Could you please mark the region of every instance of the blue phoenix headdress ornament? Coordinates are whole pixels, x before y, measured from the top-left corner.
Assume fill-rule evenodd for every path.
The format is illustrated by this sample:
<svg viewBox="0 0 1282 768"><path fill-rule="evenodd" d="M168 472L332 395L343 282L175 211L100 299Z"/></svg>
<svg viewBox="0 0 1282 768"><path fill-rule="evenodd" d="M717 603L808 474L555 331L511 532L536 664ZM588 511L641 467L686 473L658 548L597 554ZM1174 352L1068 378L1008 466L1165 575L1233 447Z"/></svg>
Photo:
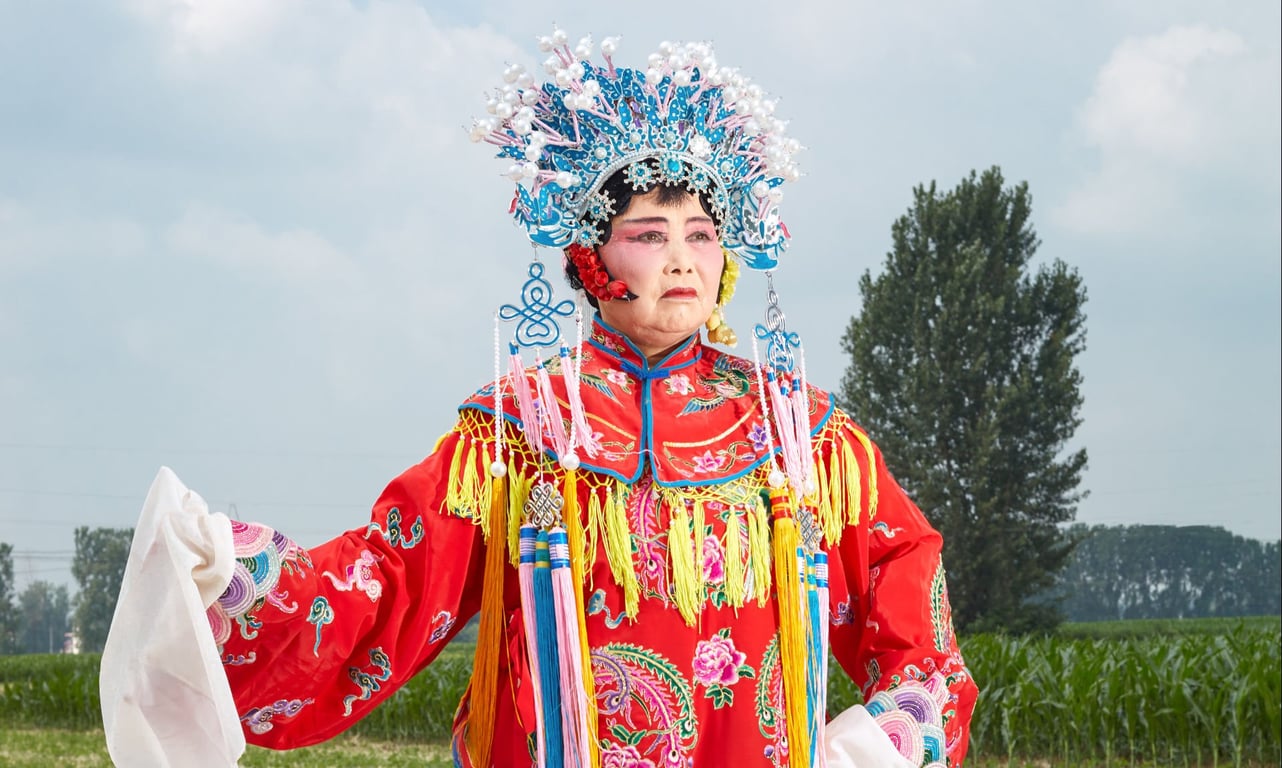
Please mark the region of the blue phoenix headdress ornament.
<svg viewBox="0 0 1282 768"><path fill-rule="evenodd" d="M693 193L706 193L719 219L722 242L752 269L774 269L789 237L778 212L783 182L800 176L793 158L801 144L785 136L786 124L774 116L775 102L735 69L719 67L709 43L662 44L643 70L616 67L612 60L618 40L606 37L599 45L604 65L590 63L594 43L585 37L571 50L564 30L540 39L540 49L551 54L543 66L552 80L540 85L520 64L507 67L502 87L487 100L488 116L474 121L470 137L499 146L498 157L511 161L506 174L518 184L511 211L536 245L561 248L576 242L590 247L600 244L602 225L618 211L601 185L620 169L634 189L645 189L657 182L683 185Z"/></svg>

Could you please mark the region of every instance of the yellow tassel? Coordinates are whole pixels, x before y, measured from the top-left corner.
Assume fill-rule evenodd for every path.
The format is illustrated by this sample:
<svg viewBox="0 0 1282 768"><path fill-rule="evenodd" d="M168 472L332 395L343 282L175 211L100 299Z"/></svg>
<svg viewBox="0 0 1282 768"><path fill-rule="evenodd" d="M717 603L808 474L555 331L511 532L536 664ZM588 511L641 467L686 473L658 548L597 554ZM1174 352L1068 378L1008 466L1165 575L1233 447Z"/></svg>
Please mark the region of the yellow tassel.
<svg viewBox="0 0 1282 768"><path fill-rule="evenodd" d="M607 559L615 583L621 586L624 594L624 610L629 619L635 620L639 607L639 581L633 564L631 534L627 519L626 500L622 484L615 480L615 485L607 488L603 512L604 526L603 534Z"/></svg>
<svg viewBox="0 0 1282 768"><path fill-rule="evenodd" d="M474 444L470 444L467 450L463 465L460 493L457 499L457 506L453 508L457 515L461 509L469 509L471 519L483 527L487 538L491 532L489 520L492 502L489 482L484 481L484 475L477 472L477 452Z"/></svg>
<svg viewBox="0 0 1282 768"><path fill-rule="evenodd" d="M456 515L462 504L462 464L467 447L467 438L462 436L455 446L451 459L446 494L445 504L447 513Z"/></svg>
<svg viewBox="0 0 1282 768"><path fill-rule="evenodd" d="M764 501L758 496L753 507L747 510L749 529L749 565L753 576L754 594L759 606L764 606L769 594L771 582L771 540L766 509Z"/></svg>
<svg viewBox="0 0 1282 768"><path fill-rule="evenodd" d="M693 501L694 515L691 540L697 601L697 612L701 615L703 605L706 599L705 578L704 543L706 519L706 511L702 500Z"/></svg>
<svg viewBox="0 0 1282 768"><path fill-rule="evenodd" d="M678 501L672 512L668 540L668 547L671 564L674 597L677 608L687 625L694 627L700 601L699 597L701 576L696 573L689 514L682 502Z"/></svg>
<svg viewBox="0 0 1282 768"><path fill-rule="evenodd" d="M519 567L519 543L520 529L523 521L521 512L528 498L532 481L517 472L514 464L509 463L507 475L508 481L507 494L511 501L510 508L519 512L507 515L507 547L509 555L509 560L513 567Z"/></svg>
<svg viewBox="0 0 1282 768"><path fill-rule="evenodd" d="M828 475L828 462L822 460L815 463L815 468L817 476L817 492L814 500L816 512L828 544L835 544L840 541L842 530L845 524L845 517L842 513L841 507L834 507L830 489L830 481Z"/></svg>
<svg viewBox="0 0 1282 768"><path fill-rule="evenodd" d="M725 531L724 563L725 593L730 605L736 608L743 607L745 592L745 570L742 555L740 510L734 507L729 507Z"/></svg>
<svg viewBox="0 0 1282 768"><path fill-rule="evenodd" d="M504 618L503 594L506 539L504 525L507 516L506 495L506 484L503 478L495 478L492 483L491 506L488 517L495 523L494 535L488 536L480 617L471 684L470 713L467 733L468 749L474 765L489 766L494 737L497 694L497 672L499 651L505 644L502 639Z"/></svg>
<svg viewBox="0 0 1282 768"><path fill-rule="evenodd" d="M868 518L870 522L875 519L878 502L877 475L876 460L874 449L868 437L861 431L853 428L852 431L864 449L867 460L868 472L868 493L869 497L868 508ZM857 461L853 461L852 453L852 463L858 468Z"/></svg>
<svg viewBox="0 0 1282 768"><path fill-rule="evenodd" d="M579 507L577 470L568 468L565 472L563 497L564 501L563 512L570 555L572 580L575 587L575 602L581 653L581 674L586 700L588 736L591 764L595 768L600 767L600 758L597 743L598 720L596 714L594 680L591 667L583 593L584 583L584 532Z"/></svg>
<svg viewBox="0 0 1282 768"><path fill-rule="evenodd" d="M806 680L806 627L802 618L802 606L799 595L799 576L797 564L799 537L787 488L771 490L772 512L775 516L773 527L773 550L775 574L775 590L779 624L782 678L784 685L786 713L786 728L791 755L809 755Z"/></svg>

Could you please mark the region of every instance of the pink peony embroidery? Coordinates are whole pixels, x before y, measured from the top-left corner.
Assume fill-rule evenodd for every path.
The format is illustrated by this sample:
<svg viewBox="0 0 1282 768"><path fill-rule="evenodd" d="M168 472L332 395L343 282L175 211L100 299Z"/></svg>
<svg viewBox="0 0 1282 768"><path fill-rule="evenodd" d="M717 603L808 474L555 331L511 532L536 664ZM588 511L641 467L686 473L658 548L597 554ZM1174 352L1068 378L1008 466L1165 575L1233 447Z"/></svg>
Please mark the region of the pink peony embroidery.
<svg viewBox="0 0 1282 768"><path fill-rule="evenodd" d="M602 768L655 768L654 762L643 758L634 745L622 745L616 744L607 748L602 754Z"/></svg>
<svg viewBox="0 0 1282 768"><path fill-rule="evenodd" d="M684 395L690 395L693 391L693 387L685 374L673 374L667 378L666 383L667 390L669 394Z"/></svg>
<svg viewBox="0 0 1282 768"><path fill-rule="evenodd" d="M724 583L725 575L725 557L720 542L715 536L709 535L704 538L702 547L703 573L704 583L719 584Z"/></svg>
<svg viewBox="0 0 1282 768"><path fill-rule="evenodd" d="M628 378L626 374L619 370L607 368L603 371L608 381L622 387L627 387L628 383Z"/></svg>
<svg viewBox="0 0 1282 768"><path fill-rule="evenodd" d="M737 650L731 637L719 634L698 643L693 662L693 669L696 681L704 686L723 685L734 685L740 678L740 668L746 660L746 654Z"/></svg>
<svg viewBox="0 0 1282 768"><path fill-rule="evenodd" d="M694 472L701 473L715 472L721 467L722 463L720 455L715 455L709 450L702 455L695 458L695 463Z"/></svg>

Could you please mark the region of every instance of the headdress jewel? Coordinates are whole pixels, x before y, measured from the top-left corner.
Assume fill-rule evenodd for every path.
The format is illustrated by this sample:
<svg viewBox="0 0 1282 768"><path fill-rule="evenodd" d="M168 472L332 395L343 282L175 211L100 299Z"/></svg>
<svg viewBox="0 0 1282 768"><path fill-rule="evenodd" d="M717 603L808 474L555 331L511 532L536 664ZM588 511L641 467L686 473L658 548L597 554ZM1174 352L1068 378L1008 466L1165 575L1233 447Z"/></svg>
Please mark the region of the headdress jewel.
<svg viewBox="0 0 1282 768"><path fill-rule="evenodd" d="M543 66L552 79L541 85L519 63L504 71L504 83L487 101L488 116L474 121L470 137L499 146L498 157L511 161L507 173L517 184L511 211L535 245L561 249L575 242L589 247L600 244L601 225L617 212L601 185L620 169L635 189L645 189L656 181L683 185L693 193L706 193L721 221L721 241L752 269L774 269L789 237L779 216L780 184L800 176L793 158L801 144L785 136L786 124L774 115L775 102L737 70L718 66L709 43L662 44L643 70L616 67L612 60L618 40L606 37L600 45L604 65L590 63L594 43L586 36L571 50L563 29L541 39L540 49L551 54Z"/></svg>

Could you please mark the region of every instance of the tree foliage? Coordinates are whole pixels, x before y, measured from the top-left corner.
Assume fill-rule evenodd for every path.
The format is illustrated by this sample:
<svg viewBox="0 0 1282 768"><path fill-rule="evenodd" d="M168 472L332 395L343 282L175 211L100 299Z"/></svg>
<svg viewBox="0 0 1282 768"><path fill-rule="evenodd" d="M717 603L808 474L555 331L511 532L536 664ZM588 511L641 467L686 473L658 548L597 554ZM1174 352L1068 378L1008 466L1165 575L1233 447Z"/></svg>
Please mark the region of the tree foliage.
<svg viewBox="0 0 1282 768"><path fill-rule="evenodd" d="M33 581L19 596L20 629L19 634L19 651L25 653L53 653L62 651L65 633L70 630L70 602L67 587L63 585L56 585L46 581Z"/></svg>
<svg viewBox="0 0 1282 768"><path fill-rule="evenodd" d="M80 638L82 651L100 652L105 643L122 581L133 533L132 529L91 528L81 525L75 532L75 553L72 564L72 573L80 588L75 601L73 625Z"/></svg>
<svg viewBox="0 0 1282 768"><path fill-rule="evenodd" d="M1077 527L1073 531L1079 543L1062 574L1057 590L1065 616L1075 621L1130 619L1227 617L1282 614L1282 554L1279 542L1264 542L1236 536L1221 527L1148 525Z"/></svg>
<svg viewBox="0 0 1282 768"><path fill-rule="evenodd" d="M14 653L17 649L17 636L18 618L13 599L15 581L12 555L13 549L9 543L0 542L0 654Z"/></svg>
<svg viewBox="0 0 1282 768"><path fill-rule="evenodd" d="M1073 547L1061 524L1073 520L1081 493L1078 488L1087 457L1085 449L1066 450L1079 421L1081 377L1073 360L1085 347L1085 289L1077 272L1059 261L1033 267L1032 260L1039 243L1031 222L1031 200L1026 183L1006 188L999 168L972 174L951 191L939 192L934 183L914 189L912 208L892 226L893 245L877 278L866 271L860 281L863 309L850 323L842 345L852 360L842 382L841 404L876 437L891 469L945 538L945 558L955 622L964 629L1021 631L1049 627L1059 620L1052 606L1028 599L1050 587Z"/></svg>

